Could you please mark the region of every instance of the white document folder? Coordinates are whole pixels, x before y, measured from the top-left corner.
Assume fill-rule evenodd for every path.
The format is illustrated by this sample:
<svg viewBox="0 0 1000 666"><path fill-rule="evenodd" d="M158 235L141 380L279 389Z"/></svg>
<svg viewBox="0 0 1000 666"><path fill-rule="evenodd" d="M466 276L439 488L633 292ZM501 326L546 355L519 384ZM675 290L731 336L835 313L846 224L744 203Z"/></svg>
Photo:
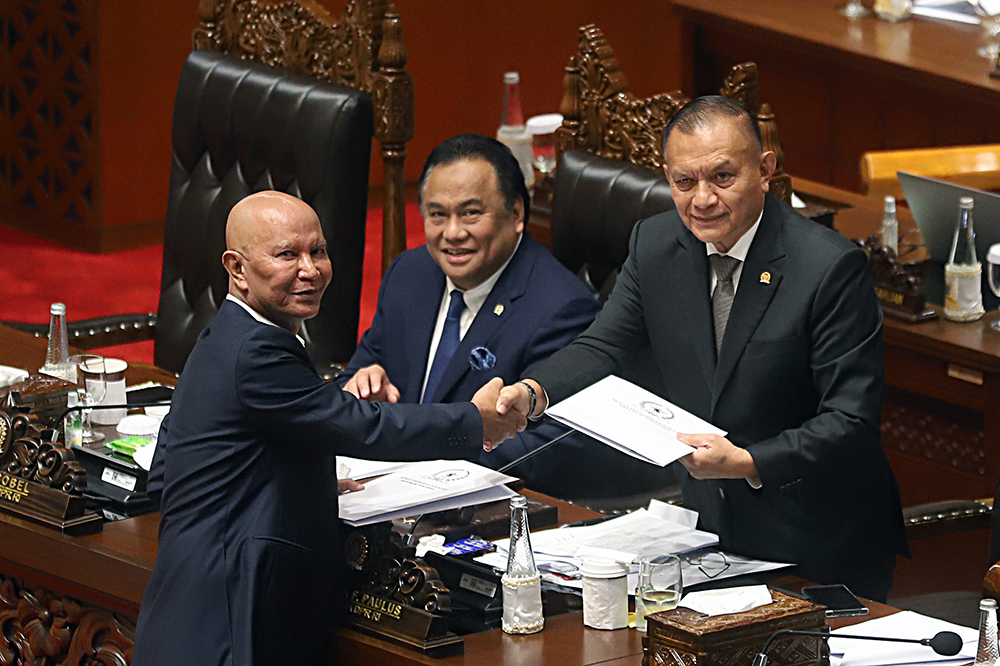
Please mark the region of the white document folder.
<svg viewBox="0 0 1000 666"><path fill-rule="evenodd" d="M616 376L610 375L547 409L546 413L555 419L633 457L662 467L692 452L693 448L676 440L676 434L714 434L725 436L726 432L648 391Z"/></svg>

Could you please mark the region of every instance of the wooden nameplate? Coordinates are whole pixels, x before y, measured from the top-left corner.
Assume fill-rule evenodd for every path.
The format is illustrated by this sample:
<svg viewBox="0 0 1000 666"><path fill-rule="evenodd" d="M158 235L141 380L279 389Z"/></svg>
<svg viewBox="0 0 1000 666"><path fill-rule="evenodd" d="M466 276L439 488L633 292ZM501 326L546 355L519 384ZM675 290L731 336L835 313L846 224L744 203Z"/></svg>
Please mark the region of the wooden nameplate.
<svg viewBox="0 0 1000 666"><path fill-rule="evenodd" d="M446 615L451 606L451 596L436 570L414 555L414 547L405 545L402 537L392 530L388 522L350 530L345 541L345 557L348 568L348 596L346 600L349 622L356 628L436 658L464 654L464 640L449 630L449 619Z"/></svg>
<svg viewBox="0 0 1000 666"><path fill-rule="evenodd" d="M643 664L660 664L666 666L725 666L749 665L771 635L780 630L822 631L825 624L825 607L772 589L773 603L744 612L712 617L684 608L648 615L648 647L645 640ZM775 640L768 653L769 663L775 666L829 666L829 649L825 640L809 636L783 636Z"/></svg>
<svg viewBox="0 0 1000 666"><path fill-rule="evenodd" d="M0 510L5 512L74 536L102 531L104 522L98 514L87 510L83 492L86 487L86 473L72 452L53 442L44 442L29 433L32 426L28 416L20 413L12 418L0 411Z"/></svg>
<svg viewBox="0 0 1000 666"><path fill-rule="evenodd" d="M885 314L914 323L935 319L939 315L935 311L926 307L926 297L925 278L933 262L928 258L915 262L901 262L892 250L882 246L876 233L868 238L854 241L866 251L876 292Z"/></svg>
<svg viewBox="0 0 1000 666"><path fill-rule="evenodd" d="M436 658L464 654L464 642L461 637L449 631L447 618L379 596L355 590L351 593L348 608L350 622L356 627L371 634Z"/></svg>

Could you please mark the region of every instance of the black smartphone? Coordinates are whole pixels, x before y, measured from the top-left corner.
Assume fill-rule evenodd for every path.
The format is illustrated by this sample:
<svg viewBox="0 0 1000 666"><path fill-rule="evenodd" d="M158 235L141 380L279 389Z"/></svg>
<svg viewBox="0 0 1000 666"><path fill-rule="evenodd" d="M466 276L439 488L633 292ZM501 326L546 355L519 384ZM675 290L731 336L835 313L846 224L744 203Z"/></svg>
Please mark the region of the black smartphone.
<svg viewBox="0 0 1000 666"><path fill-rule="evenodd" d="M826 613L828 617L864 616L869 614L869 609L843 584L808 587L802 588L802 592L809 600L827 607Z"/></svg>

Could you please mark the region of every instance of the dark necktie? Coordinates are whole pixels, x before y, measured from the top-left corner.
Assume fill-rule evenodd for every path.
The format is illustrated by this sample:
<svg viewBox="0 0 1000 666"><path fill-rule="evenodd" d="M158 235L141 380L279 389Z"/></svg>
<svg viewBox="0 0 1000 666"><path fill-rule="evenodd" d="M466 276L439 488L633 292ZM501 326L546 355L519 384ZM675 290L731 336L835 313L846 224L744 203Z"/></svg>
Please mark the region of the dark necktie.
<svg viewBox="0 0 1000 666"><path fill-rule="evenodd" d="M741 261L727 255L713 254L709 256L716 279L716 285L712 295L713 312L716 348L718 353L721 347L734 297L733 273Z"/></svg>
<svg viewBox="0 0 1000 666"><path fill-rule="evenodd" d="M463 292L453 289L447 314L440 339L428 378L422 402L430 403L450 361L460 343L460 319L465 307Z"/></svg>

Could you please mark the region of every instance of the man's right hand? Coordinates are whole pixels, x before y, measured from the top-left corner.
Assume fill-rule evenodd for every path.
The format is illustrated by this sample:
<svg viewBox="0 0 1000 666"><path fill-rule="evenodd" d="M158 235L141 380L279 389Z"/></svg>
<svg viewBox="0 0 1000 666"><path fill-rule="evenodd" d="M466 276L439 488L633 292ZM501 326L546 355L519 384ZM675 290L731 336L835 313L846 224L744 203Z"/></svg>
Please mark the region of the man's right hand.
<svg viewBox="0 0 1000 666"><path fill-rule="evenodd" d="M504 386L502 378L496 377L478 390L471 400L479 410L483 421L483 447L487 452L491 451L504 441L513 437L519 432L524 430L527 424L525 416L517 410L511 410L505 414L498 413L497 406L501 390Z"/></svg>
<svg viewBox="0 0 1000 666"><path fill-rule="evenodd" d="M524 382L531 384L536 393L537 399L535 407L535 414L529 414L531 403L530 393L524 385L517 383L504 387L501 391L496 406L497 412L502 415L507 413L511 410L517 411L525 417L536 416L544 411L547 406L545 400L545 393L541 386L533 379L525 379Z"/></svg>
<svg viewBox="0 0 1000 666"><path fill-rule="evenodd" d="M343 390L352 393L355 397L372 402L384 402L397 403L400 397L400 391L390 381L384 368L376 363L358 370L356 374L348 381Z"/></svg>

